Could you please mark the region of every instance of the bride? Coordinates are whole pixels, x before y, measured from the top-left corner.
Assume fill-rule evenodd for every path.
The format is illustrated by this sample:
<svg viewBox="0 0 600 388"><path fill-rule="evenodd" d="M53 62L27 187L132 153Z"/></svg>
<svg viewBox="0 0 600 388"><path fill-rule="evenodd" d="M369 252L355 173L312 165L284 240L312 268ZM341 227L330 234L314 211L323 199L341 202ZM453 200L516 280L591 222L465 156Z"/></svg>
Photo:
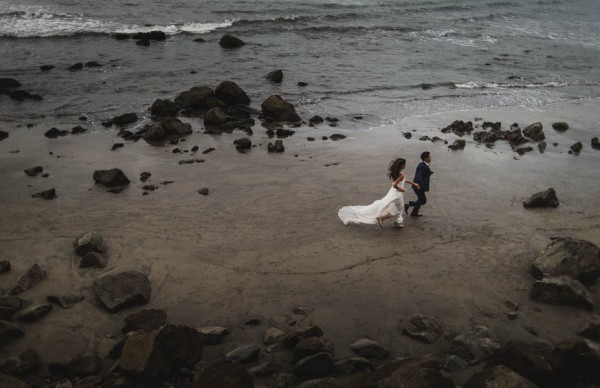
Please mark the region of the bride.
<svg viewBox="0 0 600 388"><path fill-rule="evenodd" d="M361 223L366 224L373 224L378 223L380 227L383 227L383 221L390 218L394 218L394 227L400 228L404 227L403 223L404 199L403 194L405 191L404 186L405 182L414 186L419 189L419 185L405 178L403 171L406 166L406 160L402 158L397 158L391 162L389 166L388 177L393 181L390 189L386 195L381 199L377 200L370 205L366 206L345 206L338 211L338 215L342 222L346 225L350 223L357 224Z"/></svg>

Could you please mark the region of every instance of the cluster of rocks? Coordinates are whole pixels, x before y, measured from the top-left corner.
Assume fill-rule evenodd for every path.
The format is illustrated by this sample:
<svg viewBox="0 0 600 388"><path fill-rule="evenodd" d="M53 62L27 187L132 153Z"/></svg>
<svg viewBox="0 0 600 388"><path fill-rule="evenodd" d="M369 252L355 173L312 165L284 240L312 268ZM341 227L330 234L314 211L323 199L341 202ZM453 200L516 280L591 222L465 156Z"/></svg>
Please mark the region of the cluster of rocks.
<svg viewBox="0 0 600 388"><path fill-rule="evenodd" d="M34 100L38 101L43 99L41 95L37 94L32 94L24 90L21 90L20 87L22 86L20 82L12 78L0 78L0 95L8 95L12 99L19 101L30 100Z"/></svg>
<svg viewBox="0 0 600 388"><path fill-rule="evenodd" d="M130 33L117 33L113 36L118 40L125 40L132 39L136 41L136 45L143 46L150 46L151 41L166 41L166 35L163 31L157 30L153 30L149 32Z"/></svg>
<svg viewBox="0 0 600 388"><path fill-rule="evenodd" d="M496 141L502 140L508 142L514 151L521 155L534 150L532 146L524 146L525 143L536 142L539 152L543 153L547 146L543 130L543 126L541 122L536 122L523 129L521 129L518 123L513 123L508 130L502 130L502 122L490 122L486 121L481 124L481 130L474 131L480 125L475 125L470 121L465 122L461 120L456 120L448 126L440 130L444 133L453 133L461 137L472 134L475 141L485 144L488 147L492 147ZM459 150L464 149L466 142L460 138L448 147L453 150ZM579 154L583 148L582 142L577 142L570 146L569 154ZM565 132L569 127L567 123L563 122L556 122L551 125L558 132ZM600 145L597 137L591 140L591 146L595 149L600 149ZM559 144L554 143L555 146Z"/></svg>
<svg viewBox="0 0 600 388"><path fill-rule="evenodd" d="M54 127L45 132L44 134L47 138L54 139L72 134L80 134L88 131L87 130L87 129L79 125L74 127L69 131L67 130L61 130L57 128Z"/></svg>

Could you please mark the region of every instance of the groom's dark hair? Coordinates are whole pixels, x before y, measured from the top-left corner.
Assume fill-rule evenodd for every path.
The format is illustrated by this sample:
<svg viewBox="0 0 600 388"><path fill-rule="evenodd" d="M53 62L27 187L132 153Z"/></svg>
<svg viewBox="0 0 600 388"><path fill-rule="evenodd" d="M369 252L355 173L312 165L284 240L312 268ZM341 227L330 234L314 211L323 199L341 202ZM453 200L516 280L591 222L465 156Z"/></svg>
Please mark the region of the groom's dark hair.
<svg viewBox="0 0 600 388"><path fill-rule="evenodd" d="M429 155L430 157L430 152L426 151L424 152L422 152L420 156L421 160L424 161Z"/></svg>

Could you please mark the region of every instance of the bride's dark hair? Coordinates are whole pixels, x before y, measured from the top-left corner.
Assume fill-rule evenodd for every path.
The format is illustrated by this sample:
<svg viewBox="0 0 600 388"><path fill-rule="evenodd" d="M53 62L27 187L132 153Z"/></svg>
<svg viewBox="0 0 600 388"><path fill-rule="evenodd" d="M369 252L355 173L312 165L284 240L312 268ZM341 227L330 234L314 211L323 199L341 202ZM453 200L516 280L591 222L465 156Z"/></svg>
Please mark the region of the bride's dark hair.
<svg viewBox="0 0 600 388"><path fill-rule="evenodd" d="M388 177L393 180L396 180L399 176L401 172L402 168L405 164L406 160L402 158L398 158L392 161L391 160L388 171Z"/></svg>

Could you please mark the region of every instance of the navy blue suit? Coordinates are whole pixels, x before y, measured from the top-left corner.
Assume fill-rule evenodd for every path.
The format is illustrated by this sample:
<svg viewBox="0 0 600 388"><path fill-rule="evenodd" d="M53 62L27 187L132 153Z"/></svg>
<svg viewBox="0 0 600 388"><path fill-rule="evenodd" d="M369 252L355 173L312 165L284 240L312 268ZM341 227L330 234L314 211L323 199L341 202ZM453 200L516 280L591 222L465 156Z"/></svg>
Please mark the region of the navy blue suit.
<svg viewBox="0 0 600 388"><path fill-rule="evenodd" d="M417 189L414 185L413 188L418 198L417 201L409 201L409 207L414 207L410 215L417 215L421 206L426 204L427 201L425 193L429 191L430 177L433 173L429 167L426 162L422 161L422 162L418 164L413 182L420 185L420 189Z"/></svg>

